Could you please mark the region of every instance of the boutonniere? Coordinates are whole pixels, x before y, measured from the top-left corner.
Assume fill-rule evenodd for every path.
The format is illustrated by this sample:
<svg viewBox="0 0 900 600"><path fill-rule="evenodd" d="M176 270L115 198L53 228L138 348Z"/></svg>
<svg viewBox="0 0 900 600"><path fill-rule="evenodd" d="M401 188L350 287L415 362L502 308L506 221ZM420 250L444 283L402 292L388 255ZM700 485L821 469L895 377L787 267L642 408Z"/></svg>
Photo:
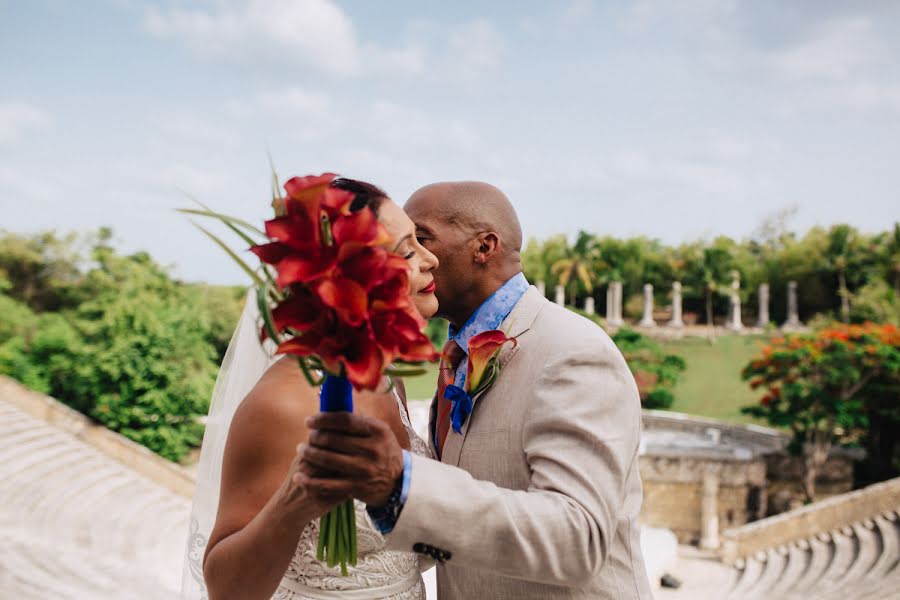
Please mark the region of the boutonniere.
<svg viewBox="0 0 900 600"><path fill-rule="evenodd" d="M447 386L444 393L444 397L451 401L451 422L453 430L461 434L461 427L467 417L472 412L474 398L488 390L496 379L501 370L499 356L504 346L511 343L514 347L517 343L516 338L509 338L501 330L489 330L472 337L468 344L468 363L464 389L454 385Z"/></svg>

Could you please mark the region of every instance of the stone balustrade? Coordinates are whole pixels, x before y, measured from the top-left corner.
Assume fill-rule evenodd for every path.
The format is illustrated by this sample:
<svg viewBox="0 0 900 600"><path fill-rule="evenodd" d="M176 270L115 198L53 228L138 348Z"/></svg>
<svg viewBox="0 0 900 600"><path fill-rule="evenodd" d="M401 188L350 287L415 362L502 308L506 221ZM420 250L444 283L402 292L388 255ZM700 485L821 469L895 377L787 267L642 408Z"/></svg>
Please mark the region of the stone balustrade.
<svg viewBox="0 0 900 600"><path fill-rule="evenodd" d="M731 564L773 547L827 537L854 524L867 523L878 517L894 521L900 508L900 478L869 486L865 488L823 500L794 510L722 532L722 556L724 561Z"/></svg>

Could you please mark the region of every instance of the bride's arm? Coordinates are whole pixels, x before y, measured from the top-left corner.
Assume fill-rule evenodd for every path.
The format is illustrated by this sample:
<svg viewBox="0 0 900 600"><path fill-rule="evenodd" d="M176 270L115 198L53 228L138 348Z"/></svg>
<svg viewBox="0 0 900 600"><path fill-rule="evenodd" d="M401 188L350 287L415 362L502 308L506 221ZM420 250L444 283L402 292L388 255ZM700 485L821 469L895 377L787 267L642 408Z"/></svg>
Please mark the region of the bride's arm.
<svg viewBox="0 0 900 600"><path fill-rule="evenodd" d="M274 367L244 400L234 417L224 453L221 490L218 513L204 559L204 574L210 599L267 599L275 592L294 555L301 533L309 521L325 513L337 502L311 498L293 478L298 469L297 444L307 441L308 431L304 420L319 410L315 391L303 384L282 364Z"/></svg>

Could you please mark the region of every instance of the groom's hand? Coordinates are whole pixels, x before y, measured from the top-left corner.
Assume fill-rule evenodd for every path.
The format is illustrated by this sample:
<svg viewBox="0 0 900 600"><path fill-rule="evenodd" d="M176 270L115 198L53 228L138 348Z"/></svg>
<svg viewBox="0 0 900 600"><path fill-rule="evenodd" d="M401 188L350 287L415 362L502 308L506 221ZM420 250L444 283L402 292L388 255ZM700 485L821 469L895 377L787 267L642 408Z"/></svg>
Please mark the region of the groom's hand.
<svg viewBox="0 0 900 600"><path fill-rule="evenodd" d="M303 461L312 468L313 476L325 479L340 480L353 496L372 506L381 506L387 503L390 495L401 480L403 471L403 453L395 435L388 425L378 419L347 412L325 412L307 418L307 425L310 429L309 444L303 450Z"/></svg>

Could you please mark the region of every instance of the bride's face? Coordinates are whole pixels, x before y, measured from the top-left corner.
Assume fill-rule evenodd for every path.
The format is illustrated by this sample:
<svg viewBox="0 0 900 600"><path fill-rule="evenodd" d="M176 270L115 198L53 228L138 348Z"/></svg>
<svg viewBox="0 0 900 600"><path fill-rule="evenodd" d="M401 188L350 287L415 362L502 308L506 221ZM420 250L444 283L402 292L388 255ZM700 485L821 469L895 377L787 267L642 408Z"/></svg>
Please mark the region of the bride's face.
<svg viewBox="0 0 900 600"><path fill-rule="evenodd" d="M387 249L405 258L409 264L411 297L414 305L423 317L430 318L437 312L438 302L435 293L435 285L433 273L439 263L437 257L422 246L417 239L414 223L399 206L389 199L385 199L378 210L378 218L393 240L387 245Z"/></svg>

